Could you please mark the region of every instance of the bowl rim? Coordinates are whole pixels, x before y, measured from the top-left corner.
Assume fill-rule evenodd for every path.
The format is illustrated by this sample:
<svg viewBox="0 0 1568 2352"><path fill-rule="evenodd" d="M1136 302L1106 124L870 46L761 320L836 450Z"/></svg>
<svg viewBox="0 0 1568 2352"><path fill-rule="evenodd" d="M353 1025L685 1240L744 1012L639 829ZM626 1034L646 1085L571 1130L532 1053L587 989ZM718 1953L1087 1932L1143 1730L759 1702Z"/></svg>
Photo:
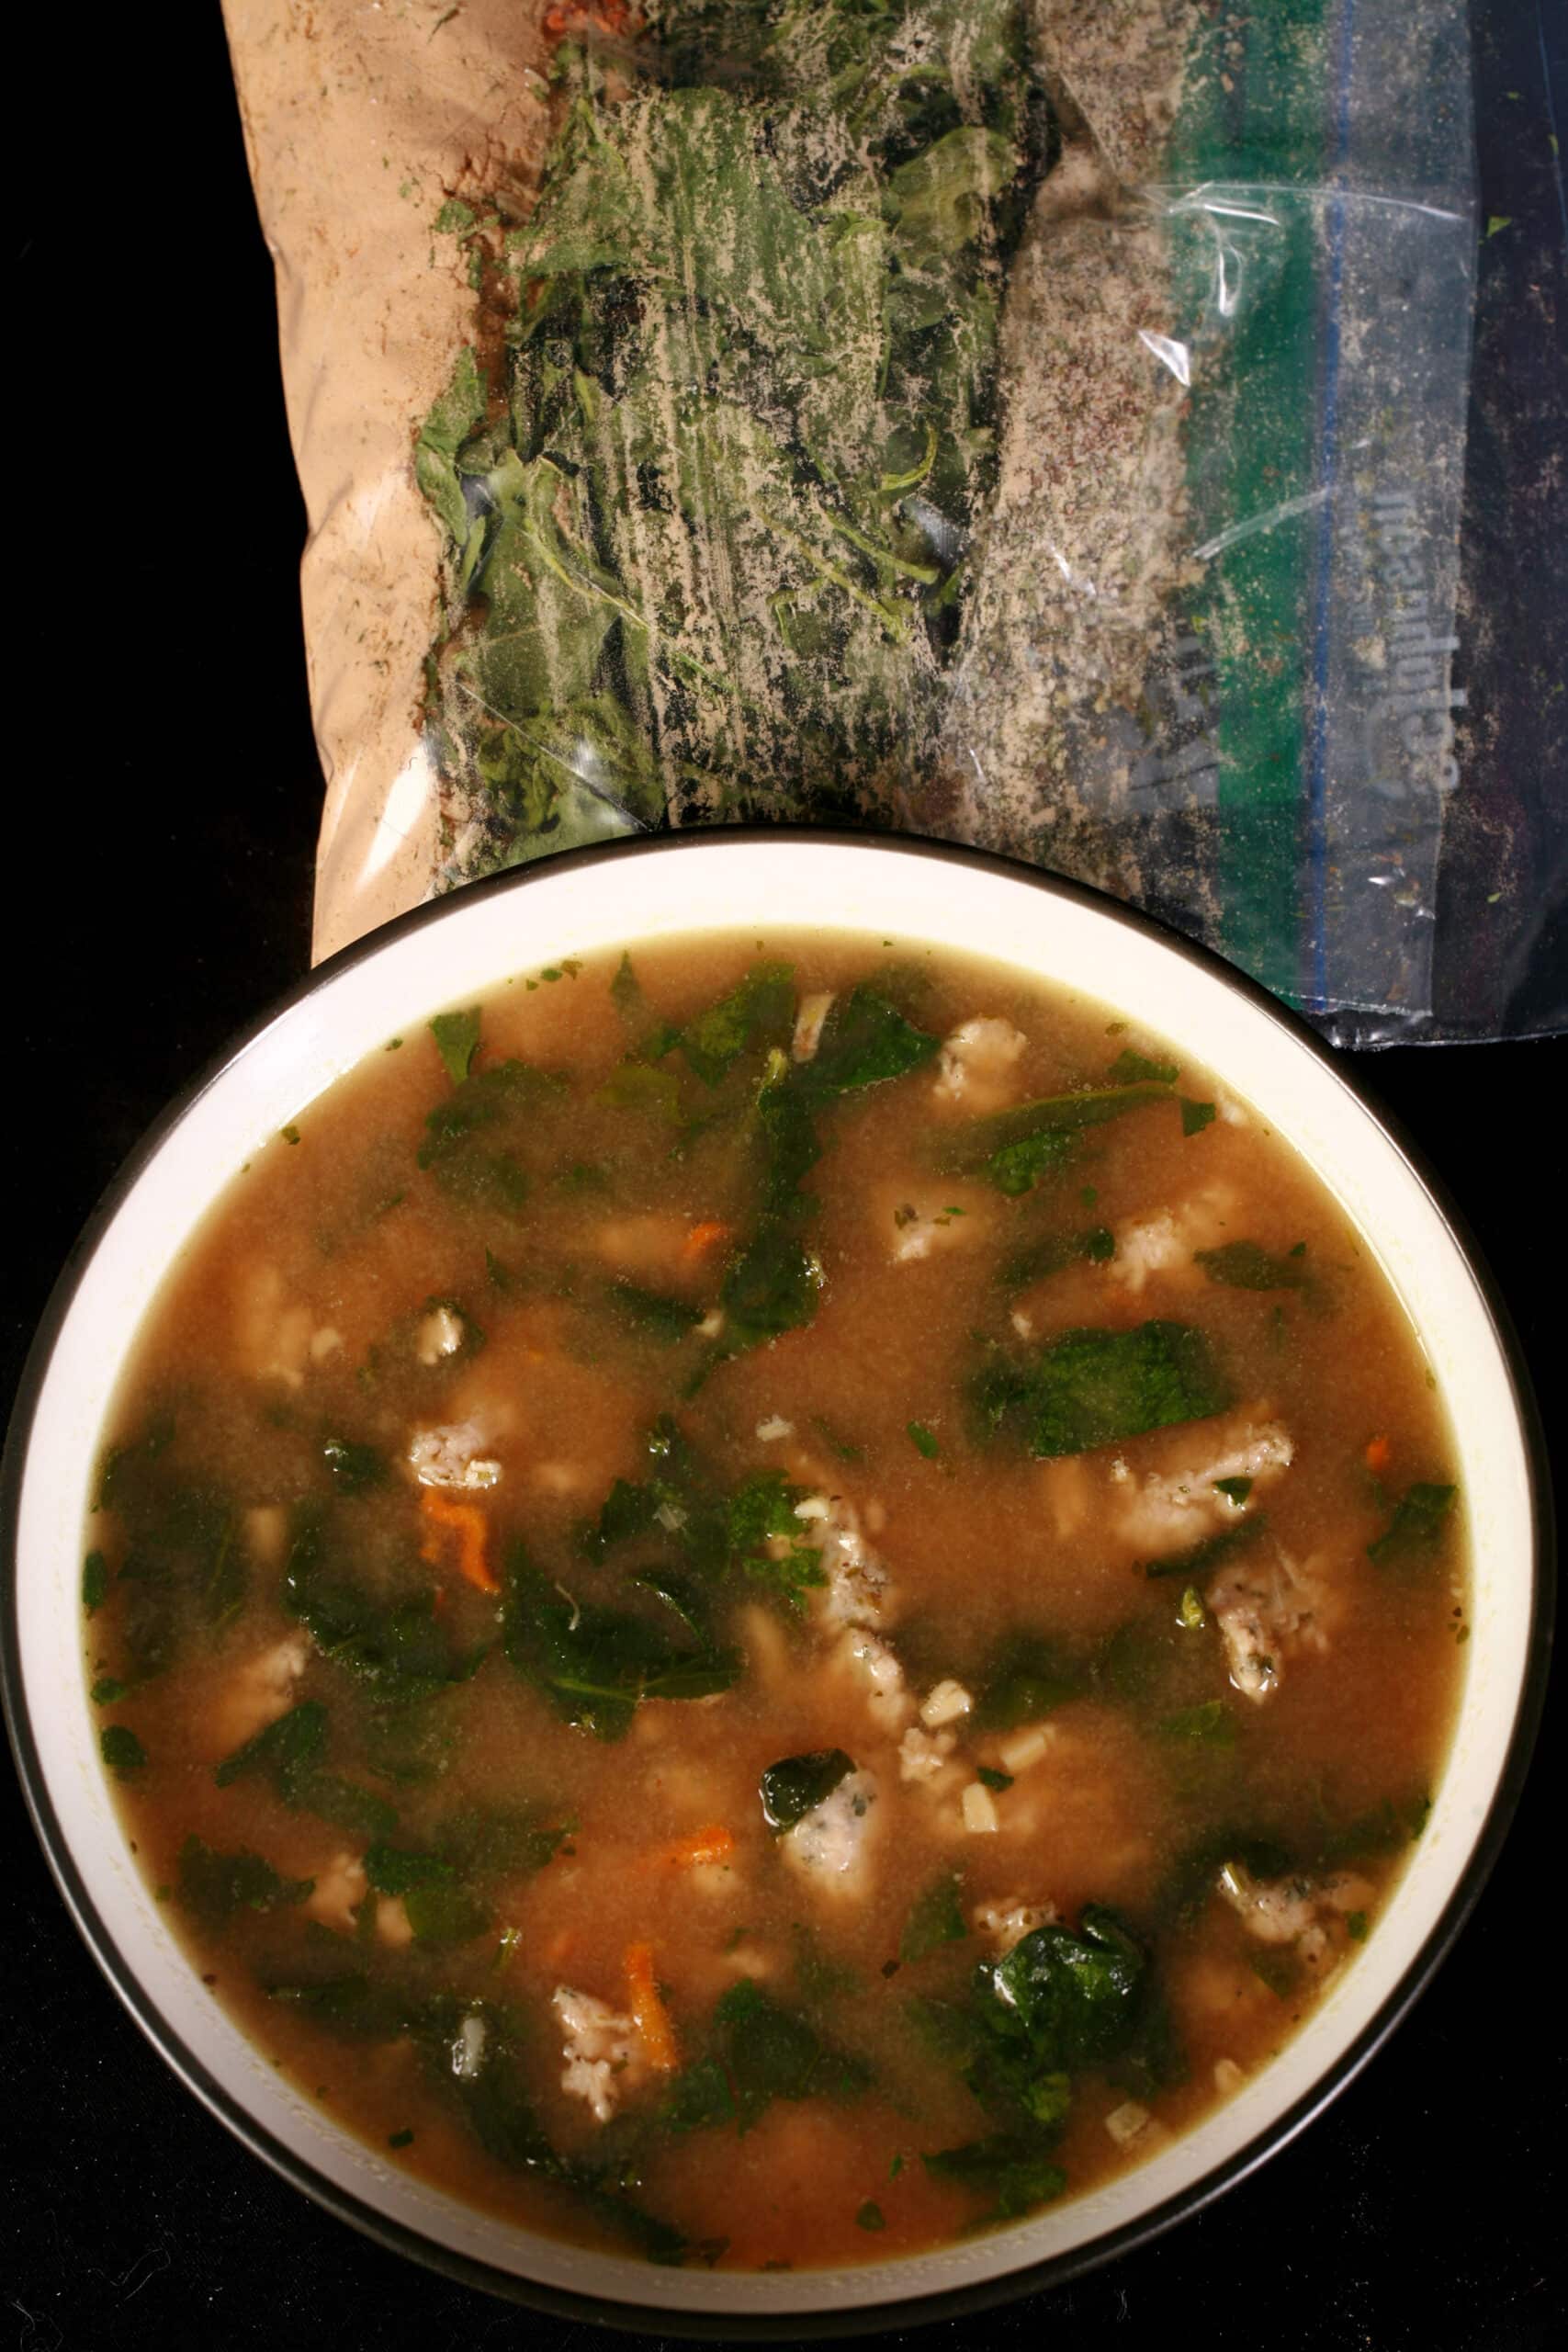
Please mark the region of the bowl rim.
<svg viewBox="0 0 1568 2352"><path fill-rule="evenodd" d="M173 1099L116 1170L83 1226L51 1291L18 1380L0 1467L0 1698L25 1802L51 1874L88 1951L131 2018L186 2087L251 2152L313 2201L378 2245L465 2285L556 2317L688 2340L799 2341L856 2336L970 2314L1066 2283L1154 2239L1233 2188L1289 2143L1345 2089L1413 2007L1447 1958L1493 1870L1517 1810L1543 1713L1555 1611L1555 1520L1548 1447L1533 1383L1510 1311L1466 1218L1401 1123L1302 1016L1242 971L1168 923L1090 887L1011 858L920 835L794 824L721 827L592 843L508 869L413 909L344 946L265 1005ZM458 918L464 906L615 857L686 855L783 839L928 857L1021 883L1147 935L1201 967L1313 1056L1373 1125L1427 1196L1475 1286L1496 1344L1522 1445L1529 1502L1530 1588L1526 1661L1504 1764L1466 1862L1438 1918L1382 2005L1322 2076L1235 2153L1157 2205L1091 2240L989 2278L888 2303L764 2313L696 2312L588 2294L541 2283L443 2245L348 2190L274 2137L196 2056L123 1959L85 1885L53 1804L32 1731L21 1671L17 1541L21 1499L36 1411L54 1350L83 1281L124 1201L169 1136L243 1051L333 978L431 925Z"/></svg>

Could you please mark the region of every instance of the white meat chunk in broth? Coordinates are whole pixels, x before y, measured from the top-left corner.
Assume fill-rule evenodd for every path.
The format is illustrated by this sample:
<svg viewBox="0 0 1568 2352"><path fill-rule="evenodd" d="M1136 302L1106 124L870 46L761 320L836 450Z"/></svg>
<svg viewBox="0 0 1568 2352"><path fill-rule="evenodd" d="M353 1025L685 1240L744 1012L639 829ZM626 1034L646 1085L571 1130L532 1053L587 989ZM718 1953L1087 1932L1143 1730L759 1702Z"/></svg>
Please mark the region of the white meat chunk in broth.
<svg viewBox="0 0 1568 2352"><path fill-rule="evenodd" d="M806 1539L816 1546L827 1582L815 1595L818 1614L826 1625L875 1627L892 1615L894 1597L888 1568L864 1535L860 1513L847 1498L824 1492L807 1497L795 1509Z"/></svg>
<svg viewBox="0 0 1568 2352"><path fill-rule="evenodd" d="M599 1998L562 1984L552 1994L552 2006L563 2037L560 2086L569 2096L585 2102L597 2123L606 2123L617 2109L623 2091L634 2087L640 2075L640 2041L634 2018L617 2011Z"/></svg>
<svg viewBox="0 0 1568 2352"><path fill-rule="evenodd" d="M1219 1891L1253 1938L1270 1945L1290 1947L1307 1967L1319 1971L1336 1948L1336 1931L1347 1916L1366 1909L1374 1893L1369 1881L1346 1872L1315 1881L1300 1879L1258 1880L1239 1863L1225 1864L1219 1875Z"/></svg>
<svg viewBox="0 0 1568 2352"><path fill-rule="evenodd" d="M998 1017L978 1016L963 1023L950 1034L942 1046L938 1075L931 1089L932 1100L945 1108L957 1108L968 1115L985 1115L1010 1106L1021 1098L1020 1064L1029 1044L1025 1035L1010 1023Z"/></svg>
<svg viewBox="0 0 1568 2352"><path fill-rule="evenodd" d="M303 1632L295 1632L253 1654L226 1677L206 1715L207 1742L217 1758L224 1758L287 1713L294 1702L295 1688L311 1655L309 1638Z"/></svg>
<svg viewBox="0 0 1568 2352"><path fill-rule="evenodd" d="M353 1932L356 1925L355 1913L367 1893L367 1877L360 1857L344 1849L333 1854L310 1871L314 1885L301 1906L307 1916L343 1933Z"/></svg>
<svg viewBox="0 0 1568 2352"><path fill-rule="evenodd" d="M1206 1592L1207 1604L1224 1640L1231 1683L1247 1699L1260 1704L1279 1687L1288 1660L1302 1654L1325 1654L1344 1607L1343 1599L1323 1575L1324 1555L1315 1554L1300 1566L1276 1543L1262 1556L1237 1561L1217 1577Z"/></svg>
<svg viewBox="0 0 1568 2352"><path fill-rule="evenodd" d="M502 1474L501 1462L487 1452L488 1437L478 1422L472 1419L413 1430L409 1441L404 1456L416 1482L423 1486L465 1490L481 1490L498 1485Z"/></svg>
<svg viewBox="0 0 1568 2352"><path fill-rule="evenodd" d="M1111 1525L1117 1536L1145 1555L1181 1551L1234 1522L1254 1505L1258 1493L1277 1482L1292 1463L1295 1449L1290 1434L1280 1421L1239 1416L1218 1428L1205 1424L1158 1448L1158 1464L1138 1476L1120 1456L1110 1465L1112 1487ZM1251 1490L1240 1498L1223 1491L1223 1482L1249 1480Z"/></svg>
<svg viewBox="0 0 1568 2352"><path fill-rule="evenodd" d="M902 1666L891 1648L876 1634L860 1627L851 1627L841 1635L829 1659L829 1672L848 1687L852 1698L863 1707L874 1728L888 1738L897 1738L913 1712L914 1702L906 1686Z"/></svg>
<svg viewBox="0 0 1568 2352"><path fill-rule="evenodd" d="M1104 1268L1106 1279L1134 1295L1141 1295L1153 1278L1164 1287L1196 1288L1207 1279L1195 1253L1220 1246L1231 1232L1241 1204L1232 1186L1216 1181L1173 1207L1165 1207L1117 1227L1114 1234L1115 1250Z"/></svg>
<svg viewBox="0 0 1568 2352"><path fill-rule="evenodd" d="M282 1272L276 1264L248 1264L237 1282L233 1301L232 1337L238 1369L248 1378L297 1389L302 1386L311 1361L311 1343L318 1323L310 1306L286 1299Z"/></svg>
<svg viewBox="0 0 1568 2352"><path fill-rule="evenodd" d="M816 991L804 996L800 1002L792 1040L792 1058L797 1064L813 1060L818 1049L824 1026L835 1000L834 991Z"/></svg>
<svg viewBox="0 0 1568 2352"><path fill-rule="evenodd" d="M1054 1905L1044 1903L1031 1904L1014 1895L978 1905L969 1917L973 1932L988 1939L999 1955L1004 1955L1040 1927L1055 1923L1058 1915Z"/></svg>
<svg viewBox="0 0 1568 2352"><path fill-rule="evenodd" d="M995 1200L969 1182L924 1177L879 1185L872 1194L872 1214L892 1263L905 1265L984 1247L993 1236L996 1220Z"/></svg>
<svg viewBox="0 0 1568 2352"><path fill-rule="evenodd" d="M457 2031L447 2048L452 2074L459 2080L476 2080L482 2069L489 2028L483 2013L471 2009L460 2019Z"/></svg>
<svg viewBox="0 0 1568 2352"><path fill-rule="evenodd" d="M433 1308L421 1321L415 1336L415 1352L420 1364L434 1368L444 1360L457 1355L462 1350L467 1333L464 1317L449 1305L442 1304Z"/></svg>
<svg viewBox="0 0 1568 2352"><path fill-rule="evenodd" d="M879 1828L878 1791L875 1776L865 1770L847 1773L827 1797L779 1838L778 1852L805 1885L832 1901L863 1902L871 1892L874 1850Z"/></svg>

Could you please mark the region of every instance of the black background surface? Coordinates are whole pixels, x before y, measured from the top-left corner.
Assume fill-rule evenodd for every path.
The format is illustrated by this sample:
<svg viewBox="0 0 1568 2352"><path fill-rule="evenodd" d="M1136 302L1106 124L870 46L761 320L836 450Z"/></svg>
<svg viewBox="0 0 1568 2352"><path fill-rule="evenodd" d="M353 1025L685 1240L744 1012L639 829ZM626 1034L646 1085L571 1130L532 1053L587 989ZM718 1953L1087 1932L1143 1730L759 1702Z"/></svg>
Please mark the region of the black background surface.
<svg viewBox="0 0 1568 2352"><path fill-rule="evenodd" d="M254 220L216 5L30 21L34 71L13 68L12 279L23 332L11 363L6 503L14 521L6 1050L10 1071L4 1367L8 1394L52 1280L95 1198L157 1109L308 963L310 882L321 787L309 728L295 571L304 528L278 389L272 272ZM1203 2346L1517 2352L1556 2340L1563 2320L1561 1735L1549 1715L1535 1773L1497 1871L1449 1963L1407 2025L1313 2130L1201 2219L1072 2288L921 2334L931 2346L1016 2346L1063 2335L1083 2351L1188 2335ZM592 2333L446 2284L363 2241L272 2176L188 2098L122 2011L72 1928L8 1778L0 1803L0 2347L561 2347ZM1562 0L1475 0L1483 218L1510 221L1483 249L1466 560L1468 606L1491 616L1465 677L1477 723L1469 756L1507 766L1555 756L1564 739L1531 685L1568 672L1562 300L1568 231L1550 105L1568 130ZM1520 1327L1551 1428L1561 1411L1563 1047L1550 1043L1354 1057L1427 1151L1467 1212ZM1562 952L1528 983L1530 1026L1565 994Z"/></svg>

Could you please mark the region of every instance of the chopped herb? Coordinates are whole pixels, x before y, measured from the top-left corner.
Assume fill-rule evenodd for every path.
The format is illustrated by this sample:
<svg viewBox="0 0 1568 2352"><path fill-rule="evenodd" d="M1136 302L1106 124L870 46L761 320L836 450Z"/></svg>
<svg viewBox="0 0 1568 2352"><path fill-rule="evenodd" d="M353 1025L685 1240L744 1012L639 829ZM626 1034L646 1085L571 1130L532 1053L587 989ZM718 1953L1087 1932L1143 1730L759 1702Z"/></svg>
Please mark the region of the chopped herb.
<svg viewBox="0 0 1568 2352"><path fill-rule="evenodd" d="M804 1492L775 1473L755 1473L725 1505L725 1543L729 1564L756 1582L764 1585L794 1610L803 1609L806 1590L826 1585L827 1579L818 1547L810 1542L795 1510ZM787 1548L774 1556L780 1539L787 1539Z"/></svg>
<svg viewBox="0 0 1568 2352"><path fill-rule="evenodd" d="M610 995L615 1009L623 1021L628 1024L642 1014L644 1001L640 986L628 953L624 951L619 964L610 984Z"/></svg>
<svg viewBox="0 0 1568 2352"><path fill-rule="evenodd" d="M1213 1482L1214 1491L1224 1496L1234 1505L1238 1508L1245 1504L1252 1490L1254 1480L1247 1476L1235 1476Z"/></svg>
<svg viewBox="0 0 1568 2352"><path fill-rule="evenodd" d="M812 2098L853 2098L869 2087L872 2076L863 2062L824 2041L803 2016L775 2002L752 1978L743 1977L728 1989L715 2009L715 2023L722 2037L722 2057L733 2089L741 2132L752 2127L773 2100L797 2101Z"/></svg>
<svg viewBox="0 0 1568 2352"><path fill-rule="evenodd" d="M874 2200L867 2199L858 2209L855 2218L858 2226L868 2232L879 2232L886 2228L886 2219L880 2207Z"/></svg>
<svg viewBox="0 0 1568 2352"><path fill-rule="evenodd" d="M993 1654L980 1679L980 1696L973 1716L976 1729L1003 1731L1038 1720L1059 1705L1086 1692L1089 1678L1085 1665L1053 1638L1021 1632L1012 1635Z"/></svg>
<svg viewBox="0 0 1568 2352"><path fill-rule="evenodd" d="M844 1440L822 1416L812 1416L811 1425L839 1460L851 1464L858 1464L864 1460L864 1449Z"/></svg>
<svg viewBox="0 0 1568 2352"><path fill-rule="evenodd" d="M1190 1137L1203 1131L1217 1117L1217 1106L1213 1102L1199 1102L1183 1097L1180 1101L1182 1135L1186 1137Z"/></svg>
<svg viewBox="0 0 1568 2352"><path fill-rule="evenodd" d="M1369 1930L1368 1914L1360 1909L1346 1914L1345 1923L1348 1934L1352 1941L1361 1942L1366 1939Z"/></svg>
<svg viewBox="0 0 1568 2352"><path fill-rule="evenodd" d="M115 1704L134 1687L133 1683L105 1676L97 1678L92 1684L89 1695L92 1703L96 1706Z"/></svg>
<svg viewBox="0 0 1568 2352"><path fill-rule="evenodd" d="M1180 1553L1141 1564L1136 1572L1149 1578L1180 1577L1187 1582L1205 1574L1241 1547L1254 1541L1266 1531L1269 1522L1265 1514L1258 1512L1196 1543Z"/></svg>
<svg viewBox="0 0 1568 2352"><path fill-rule="evenodd" d="M1062 2195L1067 2185L1067 2175L1045 2149L1032 2148L1025 2138L998 2134L974 2143L921 2155L923 2166L935 2178L955 2181L988 2196L993 2201L988 2218L1002 2220L1019 2218Z"/></svg>
<svg viewBox="0 0 1568 2352"><path fill-rule="evenodd" d="M84 1564L82 1581L82 1598L84 1610L89 1615L95 1614L107 1598L111 1578L108 1564L103 1553L96 1548L86 1555Z"/></svg>
<svg viewBox="0 0 1568 2352"><path fill-rule="evenodd" d="M915 1965L946 1945L965 1939L969 1932L960 1903L961 1878L950 1871L938 1879L919 1897L911 1910L901 1937L898 1951L900 1962Z"/></svg>
<svg viewBox="0 0 1568 2352"><path fill-rule="evenodd" d="M598 1089L594 1099L603 1107L637 1111L676 1126L682 1117L680 1079L675 1072L653 1067L645 1061L634 1059L623 1062Z"/></svg>
<svg viewBox="0 0 1568 2352"><path fill-rule="evenodd" d="M576 1600L530 1566L521 1545L513 1546L508 1568L505 1648L513 1667L541 1690L563 1719L604 1740L616 1740L628 1730L637 1705L646 1698L689 1701L730 1689L743 1665L740 1652L705 1642L695 1648L681 1643L646 1616Z"/></svg>
<svg viewBox="0 0 1568 2352"><path fill-rule="evenodd" d="M100 1749L104 1763L118 1780L133 1779L145 1770L148 1760L146 1752L138 1736L126 1725L106 1725L100 1733Z"/></svg>
<svg viewBox="0 0 1568 2352"><path fill-rule="evenodd" d="M731 1265L721 1288L721 1301L726 1319L725 1351L731 1352L768 1342L813 1320L824 1278L821 1263L779 1220L766 1220L750 1244Z"/></svg>
<svg viewBox="0 0 1568 2352"><path fill-rule="evenodd" d="M684 2068L677 2075L658 2110L658 2121L665 2129L678 2134L725 2124L737 2120L738 2109L725 2069L716 2059L708 2058Z"/></svg>
<svg viewBox="0 0 1568 2352"><path fill-rule="evenodd" d="M480 1013L478 1006L465 1011L437 1014L427 1023L448 1077L455 1086L460 1085L469 1077L473 1061L480 1041Z"/></svg>
<svg viewBox="0 0 1568 2352"><path fill-rule="evenodd" d="M519 1277L487 1246L484 1252L487 1276L491 1287L503 1294L516 1287Z"/></svg>
<svg viewBox="0 0 1568 2352"><path fill-rule="evenodd" d="M415 2135L412 2129L404 2128L388 2135L387 2147L395 2150L400 2150L412 2144Z"/></svg>
<svg viewBox="0 0 1568 2352"><path fill-rule="evenodd" d="M794 1025L795 1009L792 967L784 964L764 964L754 967L728 995L680 1031L676 1046L694 1075L710 1090L717 1086L741 1054L752 1046L786 1044Z"/></svg>
<svg viewBox="0 0 1568 2352"><path fill-rule="evenodd" d="M998 1285L1010 1291L1027 1287L1077 1262L1105 1263L1115 1256L1114 1236L1109 1228L1100 1227L1072 1234L1053 1235L1005 1261L998 1274Z"/></svg>
<svg viewBox="0 0 1568 2352"><path fill-rule="evenodd" d="M1184 1629L1190 1631L1201 1631L1206 1626L1208 1620L1201 1598L1196 1587L1190 1584L1183 1592L1178 1610L1178 1620Z"/></svg>
<svg viewBox="0 0 1568 2352"><path fill-rule="evenodd" d="M626 1323L662 1346L678 1345L703 1318L704 1309L699 1306L643 1288L626 1280L611 1283L607 1295L612 1306Z"/></svg>
<svg viewBox="0 0 1568 2352"><path fill-rule="evenodd" d="M853 1761L845 1751L837 1748L788 1757L763 1770L759 1786L763 1818L775 1836L791 1828L823 1802L848 1774L856 1770Z"/></svg>
<svg viewBox="0 0 1568 2352"><path fill-rule="evenodd" d="M1180 1076L1179 1065L1153 1060L1132 1048L1123 1048L1106 1074L1110 1082L1118 1085L1152 1081L1173 1087Z"/></svg>
<svg viewBox="0 0 1568 2352"><path fill-rule="evenodd" d="M976 1769L976 1777L985 1787L996 1792L1003 1792L1013 1785L1015 1777L998 1770L980 1764Z"/></svg>
<svg viewBox="0 0 1568 2352"><path fill-rule="evenodd" d="M484 1653L458 1654L436 1615L434 1591L429 1588L402 1600L384 1598L362 1586L336 1564L328 1548L324 1522L310 1518L301 1527L288 1559L283 1582L283 1604L305 1625L319 1650L367 1683L378 1699L411 1701L426 1696L473 1673Z"/></svg>
<svg viewBox="0 0 1568 2352"><path fill-rule="evenodd" d="M1381 1566L1434 1547L1455 1502L1458 1490L1453 1484L1417 1483L1410 1487L1395 1506L1387 1529L1367 1547L1367 1556Z"/></svg>
<svg viewBox="0 0 1568 2352"><path fill-rule="evenodd" d="M891 2161L888 2175L889 2180L897 2179L904 2168L904 2158L901 2153L896 2153Z"/></svg>
<svg viewBox="0 0 1568 2352"><path fill-rule="evenodd" d="M1216 1414L1231 1401L1232 1390L1214 1363L1209 1340L1201 1329L1172 1322L1149 1321L1131 1330L1083 1329L1062 1333L1025 1359L994 1363L975 1382L973 1393L985 1427L1019 1435L1036 1457L1050 1458L1088 1451L1113 1442Z"/></svg>
<svg viewBox="0 0 1568 2352"><path fill-rule="evenodd" d="M336 1438L329 1438L322 1446L322 1453L335 1485L344 1493L354 1495L363 1493L385 1484L389 1473L384 1455L369 1445Z"/></svg>
<svg viewBox="0 0 1568 2352"><path fill-rule="evenodd" d="M1081 1090L1039 1100L969 1122L943 1146L938 1163L946 1172L981 1176L1010 1197L1023 1194L1073 1155L1083 1132L1140 1108L1174 1100L1169 1085L1142 1082Z"/></svg>
<svg viewBox="0 0 1568 2352"><path fill-rule="evenodd" d="M1091 1905L1076 1930L1054 1924L1033 1930L999 1960L977 1967L964 2003L913 2003L910 2015L937 2052L961 2067L966 2085L998 2128L984 2139L924 2157L935 2177L963 2181L991 2197L996 2217L1017 2215L1060 2193L1066 2183L1053 2154L1070 2110L1075 2073L1113 2065L1170 2079L1178 2064L1145 1951L1111 1911Z"/></svg>
<svg viewBox="0 0 1568 2352"><path fill-rule="evenodd" d="M283 1127L280 1131L281 1139L290 1146L298 1146L301 1139L300 1131L297 1125L289 1125Z"/></svg>
<svg viewBox="0 0 1568 2352"><path fill-rule="evenodd" d="M529 1176L518 1151L536 1148L542 1129L550 1125L542 1114L565 1102L567 1092L563 1080L514 1059L469 1075L425 1117L425 1140L418 1154L418 1163L454 1202L509 1216L519 1214L529 1193Z"/></svg>
<svg viewBox="0 0 1568 2352"><path fill-rule="evenodd" d="M1237 1731L1235 1716L1224 1700L1217 1699L1180 1709L1162 1719L1157 1726L1162 1737L1215 1748L1230 1748L1235 1745Z"/></svg>
<svg viewBox="0 0 1568 2352"><path fill-rule="evenodd" d="M325 1770L320 1764L328 1732L328 1712L321 1702L305 1700L266 1725L215 1768L214 1778L219 1788L253 1774L266 1780L281 1801L292 1808L312 1813L352 1833L373 1837L389 1836L398 1823L395 1809L370 1791Z"/></svg>
<svg viewBox="0 0 1568 2352"><path fill-rule="evenodd" d="M863 984L834 1004L826 1022L816 1056L800 1069L806 1092L814 1096L837 1095L896 1080L928 1063L940 1050L940 1040L912 1024L875 989Z"/></svg>
<svg viewBox="0 0 1568 2352"><path fill-rule="evenodd" d="M215 1851L195 1834L187 1837L180 1851L178 1895L182 1903L209 1930L222 1928L243 1909L262 1913L303 1903L314 1888L313 1879L286 1880L260 1857L244 1849L231 1854Z"/></svg>
<svg viewBox="0 0 1568 2352"><path fill-rule="evenodd" d="M271 1779L305 1761L315 1758L326 1744L328 1712L321 1701L308 1700L298 1703L258 1731L214 1769L213 1777L217 1786L223 1789L254 1773Z"/></svg>
<svg viewBox="0 0 1568 2352"><path fill-rule="evenodd" d="M928 1426L912 1419L907 1426L907 1433L919 1453L928 1460L936 1460L941 1454L941 1444Z"/></svg>
<svg viewBox="0 0 1568 2352"><path fill-rule="evenodd" d="M1247 1953L1247 1963L1252 1973L1279 2000L1289 1999L1297 1988L1298 1972L1294 1961L1287 1952L1252 1951Z"/></svg>
<svg viewBox="0 0 1568 2352"><path fill-rule="evenodd" d="M1293 1250L1284 1255L1272 1254L1250 1240L1239 1240L1194 1253L1194 1262L1202 1266L1209 1280L1216 1284L1250 1291L1304 1290L1311 1287L1313 1279L1303 1261L1304 1253Z"/></svg>

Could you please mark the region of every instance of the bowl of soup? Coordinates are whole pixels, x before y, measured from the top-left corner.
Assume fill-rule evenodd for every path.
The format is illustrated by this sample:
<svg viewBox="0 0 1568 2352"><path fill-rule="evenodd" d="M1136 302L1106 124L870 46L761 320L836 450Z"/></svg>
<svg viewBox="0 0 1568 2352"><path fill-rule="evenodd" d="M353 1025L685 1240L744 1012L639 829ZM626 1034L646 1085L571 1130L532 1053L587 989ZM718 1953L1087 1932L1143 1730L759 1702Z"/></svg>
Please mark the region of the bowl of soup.
<svg viewBox="0 0 1568 2352"><path fill-rule="evenodd" d="M63 1894L115 1987L176 2071L258 2154L351 2222L492 2291L661 2333L849 2330L932 2315L1062 2277L1189 2213L1292 2134L1369 2056L1457 1933L1507 1821L1538 1699L1543 1513L1529 1397L1488 1290L1428 1179L1303 1024L1211 956L1089 891L948 847L824 834L727 832L562 856L423 910L325 965L172 1112L115 1185L51 1303L11 1436L6 1701L25 1783Z"/></svg>

